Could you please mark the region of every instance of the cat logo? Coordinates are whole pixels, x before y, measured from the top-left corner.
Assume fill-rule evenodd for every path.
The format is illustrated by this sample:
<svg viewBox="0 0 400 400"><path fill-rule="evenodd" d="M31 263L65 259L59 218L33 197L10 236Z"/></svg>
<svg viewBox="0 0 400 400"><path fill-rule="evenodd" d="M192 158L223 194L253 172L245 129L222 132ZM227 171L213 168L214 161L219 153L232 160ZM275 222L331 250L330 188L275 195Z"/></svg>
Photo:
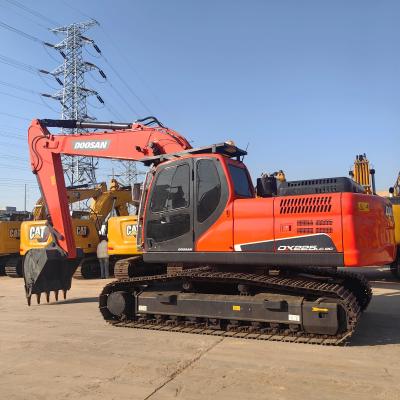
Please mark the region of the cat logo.
<svg viewBox="0 0 400 400"><path fill-rule="evenodd" d="M20 229L16 228L13 228L9 230L9 238L19 239L20 237Z"/></svg>
<svg viewBox="0 0 400 400"><path fill-rule="evenodd" d="M88 226L77 226L76 229L76 235L78 236L87 237L89 234L89 230Z"/></svg>
<svg viewBox="0 0 400 400"><path fill-rule="evenodd" d="M29 239L32 240L45 241L43 240L47 239L48 233L47 227L44 225L40 226L34 226L30 227L29 232Z"/></svg>
<svg viewBox="0 0 400 400"><path fill-rule="evenodd" d="M131 224L126 226L126 235L129 236L135 236L137 232L137 225L135 224Z"/></svg>

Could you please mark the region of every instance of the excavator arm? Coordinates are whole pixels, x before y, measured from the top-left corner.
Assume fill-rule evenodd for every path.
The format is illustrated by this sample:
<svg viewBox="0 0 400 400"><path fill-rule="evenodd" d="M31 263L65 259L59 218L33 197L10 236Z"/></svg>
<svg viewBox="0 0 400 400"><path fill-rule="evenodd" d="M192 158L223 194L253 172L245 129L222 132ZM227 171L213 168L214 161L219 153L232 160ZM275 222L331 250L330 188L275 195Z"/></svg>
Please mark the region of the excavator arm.
<svg viewBox="0 0 400 400"><path fill-rule="evenodd" d="M71 120L33 120L28 132L28 138L32 171L37 177L48 210L50 227L56 242L53 249L44 249L31 250L25 258L24 267L25 288L29 304L31 295L37 293L62 290L65 292L70 288L72 275L74 271L74 262L77 258L77 251L74 240L61 159L61 155L83 156L147 162L151 164L151 157L180 152L192 148L186 139L176 132L164 126L154 117L149 117L133 123L91 122ZM77 134L51 134L47 128L51 127L70 129L102 129L102 131L88 132ZM72 261L62 265L59 257Z"/></svg>

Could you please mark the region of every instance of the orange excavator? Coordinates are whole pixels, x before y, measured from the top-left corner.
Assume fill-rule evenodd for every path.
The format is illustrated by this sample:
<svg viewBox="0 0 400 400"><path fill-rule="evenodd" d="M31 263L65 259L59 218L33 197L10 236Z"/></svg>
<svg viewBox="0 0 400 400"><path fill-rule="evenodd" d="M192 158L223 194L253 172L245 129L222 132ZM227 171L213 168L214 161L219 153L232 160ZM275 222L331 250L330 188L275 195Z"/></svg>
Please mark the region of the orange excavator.
<svg viewBox="0 0 400 400"><path fill-rule="evenodd" d="M133 123L108 123L67 120L34 120L29 129L29 143L32 171L36 174L50 215L54 240L52 248L29 251L24 260L25 289L29 305L34 294L63 291L64 295L71 286L71 278L81 255L74 244L61 161L61 154L141 161L151 168L145 179L139 210L137 236L145 264L164 263L172 266L174 272L120 279L105 286L99 297L99 307L104 320L115 326L259 339L334 345L345 343L352 336L363 310L368 306L372 294L369 284L362 276L336 268L388 264L396 258L392 206L387 199L365 194L364 189L349 178L328 178L276 183L276 177L263 176L257 180L257 197L248 171L242 160L246 152L228 142L193 149L185 138L164 126L153 116ZM48 127L86 129L93 128L105 130L75 135L50 134Z"/></svg>

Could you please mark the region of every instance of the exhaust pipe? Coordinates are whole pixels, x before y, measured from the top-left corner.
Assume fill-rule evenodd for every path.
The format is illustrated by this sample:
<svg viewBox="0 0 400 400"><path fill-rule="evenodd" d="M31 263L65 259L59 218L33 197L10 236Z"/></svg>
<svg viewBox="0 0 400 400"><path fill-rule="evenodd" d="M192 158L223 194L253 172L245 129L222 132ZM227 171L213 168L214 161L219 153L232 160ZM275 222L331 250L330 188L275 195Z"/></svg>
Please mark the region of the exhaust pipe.
<svg viewBox="0 0 400 400"><path fill-rule="evenodd" d="M371 169L370 172L371 178L372 192L375 196L376 195L376 191L375 176L375 169Z"/></svg>

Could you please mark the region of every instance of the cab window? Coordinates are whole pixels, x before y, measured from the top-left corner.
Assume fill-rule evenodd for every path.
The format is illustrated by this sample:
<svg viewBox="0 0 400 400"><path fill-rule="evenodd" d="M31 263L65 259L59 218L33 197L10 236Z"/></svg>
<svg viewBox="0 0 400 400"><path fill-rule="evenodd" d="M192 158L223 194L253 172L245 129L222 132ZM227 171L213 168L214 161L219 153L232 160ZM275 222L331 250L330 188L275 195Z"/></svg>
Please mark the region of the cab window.
<svg viewBox="0 0 400 400"><path fill-rule="evenodd" d="M233 182L235 195L242 197L253 197L253 191L248 177L247 172L244 168L238 167L232 164L228 165L231 176Z"/></svg>
<svg viewBox="0 0 400 400"><path fill-rule="evenodd" d="M218 206L221 198L221 184L218 172L212 160L200 160L197 164L197 220L201 223L211 216Z"/></svg>
<svg viewBox="0 0 400 400"><path fill-rule="evenodd" d="M159 173L152 196L150 208L152 212L165 212L174 209L188 207L189 203L189 177L190 169L188 164L185 164L175 167L166 168Z"/></svg>

